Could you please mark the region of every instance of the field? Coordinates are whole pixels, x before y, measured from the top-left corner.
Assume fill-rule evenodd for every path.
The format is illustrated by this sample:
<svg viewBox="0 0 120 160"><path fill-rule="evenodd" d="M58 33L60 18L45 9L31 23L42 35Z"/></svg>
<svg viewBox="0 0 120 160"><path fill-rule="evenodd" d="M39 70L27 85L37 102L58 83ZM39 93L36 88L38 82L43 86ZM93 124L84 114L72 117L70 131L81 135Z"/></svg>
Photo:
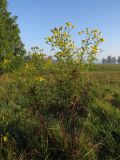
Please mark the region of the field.
<svg viewBox="0 0 120 160"><path fill-rule="evenodd" d="M53 63L49 60L45 60L41 62L36 60L24 65L19 69L11 73L3 74L0 78L0 131L1 135L0 150L0 160L53 160L99 160L120 160L120 83L120 65L104 65L100 64L92 66L89 71L81 72L77 66L65 66Z"/></svg>
<svg viewBox="0 0 120 160"><path fill-rule="evenodd" d="M108 84L108 85L112 86L116 87L114 86L120 87L120 65L118 64L96 64L98 65L94 65L91 70L92 71L91 74L92 78L102 83Z"/></svg>

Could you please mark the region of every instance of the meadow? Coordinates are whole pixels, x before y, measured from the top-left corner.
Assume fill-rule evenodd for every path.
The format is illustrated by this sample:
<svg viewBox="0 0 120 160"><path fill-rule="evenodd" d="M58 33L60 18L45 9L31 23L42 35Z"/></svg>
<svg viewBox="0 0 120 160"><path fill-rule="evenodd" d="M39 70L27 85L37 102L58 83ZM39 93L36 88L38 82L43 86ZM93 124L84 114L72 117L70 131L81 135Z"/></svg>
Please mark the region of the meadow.
<svg viewBox="0 0 120 160"><path fill-rule="evenodd" d="M31 60L23 65L17 70L3 74L0 78L0 131L1 135L0 150L0 159L5 160L68 160L120 160L120 88L120 65L115 65L111 64L105 65L100 64L94 65L88 70L81 71L79 65L72 65L64 63L54 63L49 59L41 59L41 56L35 55Z"/></svg>

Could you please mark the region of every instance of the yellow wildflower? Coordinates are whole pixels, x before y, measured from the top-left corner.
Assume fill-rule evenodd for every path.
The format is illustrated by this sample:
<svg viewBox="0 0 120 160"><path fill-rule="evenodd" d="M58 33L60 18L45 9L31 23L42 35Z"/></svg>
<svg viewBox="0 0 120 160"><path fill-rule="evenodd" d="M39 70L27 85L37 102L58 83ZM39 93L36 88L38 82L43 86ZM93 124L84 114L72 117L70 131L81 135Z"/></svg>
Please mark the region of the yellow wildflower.
<svg viewBox="0 0 120 160"><path fill-rule="evenodd" d="M7 136L3 136L3 140L5 143L8 139L8 137Z"/></svg>
<svg viewBox="0 0 120 160"><path fill-rule="evenodd" d="M34 79L40 81L42 81L40 82L45 81L45 78L41 77L42 76L38 76Z"/></svg>
<svg viewBox="0 0 120 160"><path fill-rule="evenodd" d="M65 31L63 35L66 37L67 35L67 33Z"/></svg>
<svg viewBox="0 0 120 160"><path fill-rule="evenodd" d="M75 48L74 44L70 44L70 46L73 50Z"/></svg>
<svg viewBox="0 0 120 160"><path fill-rule="evenodd" d="M58 29L57 34L60 35L60 31Z"/></svg>
<svg viewBox="0 0 120 160"><path fill-rule="evenodd" d="M10 60L6 59L4 59L4 62L5 64L10 62Z"/></svg>
<svg viewBox="0 0 120 160"><path fill-rule="evenodd" d="M66 25L68 27L70 27L72 24L69 22L67 22Z"/></svg>
<svg viewBox="0 0 120 160"><path fill-rule="evenodd" d="M59 46L62 47L66 46L65 45L65 43L64 42L60 42Z"/></svg>
<svg viewBox="0 0 120 160"><path fill-rule="evenodd" d="M75 63L78 64L79 64L80 61L79 60L75 60Z"/></svg>
<svg viewBox="0 0 120 160"><path fill-rule="evenodd" d="M80 35L84 32L80 31L82 32L78 32L79 36Z"/></svg>
<svg viewBox="0 0 120 160"><path fill-rule="evenodd" d="M95 53L97 53L97 49L98 51L97 46L92 46L91 49L92 47L92 52Z"/></svg>

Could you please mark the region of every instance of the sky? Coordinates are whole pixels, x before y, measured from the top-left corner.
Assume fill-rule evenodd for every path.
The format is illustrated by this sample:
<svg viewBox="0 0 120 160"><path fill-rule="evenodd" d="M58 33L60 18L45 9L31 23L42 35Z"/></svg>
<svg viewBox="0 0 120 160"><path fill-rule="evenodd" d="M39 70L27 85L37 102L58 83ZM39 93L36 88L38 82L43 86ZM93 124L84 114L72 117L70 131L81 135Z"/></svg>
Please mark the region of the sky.
<svg viewBox="0 0 120 160"><path fill-rule="evenodd" d="M45 38L51 34L50 30L57 26L63 25L67 22L69 21L76 26L76 31L73 32L73 36L76 43L79 44L80 40L77 35L77 32L85 28L90 28L92 29L97 28L101 31L105 41L100 47L104 50L103 51L98 57L98 58L107 57L108 55L115 56L120 56L120 0L8 0L8 9L12 14L13 15L17 15L18 17L17 23L18 23L21 33L20 32L21 38L22 40L25 45L25 47L28 51L31 47L36 46L38 46L43 49L44 49L46 53L50 54L50 49L46 43L45 42Z"/></svg>

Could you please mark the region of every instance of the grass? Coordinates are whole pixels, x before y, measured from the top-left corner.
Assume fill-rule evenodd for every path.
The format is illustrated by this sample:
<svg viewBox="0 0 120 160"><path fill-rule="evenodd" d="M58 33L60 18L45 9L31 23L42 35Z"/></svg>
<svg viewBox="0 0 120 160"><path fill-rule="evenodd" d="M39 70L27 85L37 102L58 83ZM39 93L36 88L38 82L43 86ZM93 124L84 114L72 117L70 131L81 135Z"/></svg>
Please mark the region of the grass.
<svg viewBox="0 0 120 160"><path fill-rule="evenodd" d="M75 68L67 68L64 66L60 66L56 64L48 64L46 60L40 69L40 64L35 63L34 67L28 68L24 66L18 70L11 73L6 73L0 77L0 138L1 136L0 145L0 159L3 160L47 160L60 160L65 159L78 160L119 160L120 156L120 88L120 65L100 65L102 64L95 65L91 68L87 75L83 75L79 70L75 70Z"/></svg>
<svg viewBox="0 0 120 160"><path fill-rule="evenodd" d="M110 72L119 72L120 70L119 71L120 67L120 64L94 64L91 69L92 71L96 71L99 72L97 71L103 72L107 72L105 71Z"/></svg>

